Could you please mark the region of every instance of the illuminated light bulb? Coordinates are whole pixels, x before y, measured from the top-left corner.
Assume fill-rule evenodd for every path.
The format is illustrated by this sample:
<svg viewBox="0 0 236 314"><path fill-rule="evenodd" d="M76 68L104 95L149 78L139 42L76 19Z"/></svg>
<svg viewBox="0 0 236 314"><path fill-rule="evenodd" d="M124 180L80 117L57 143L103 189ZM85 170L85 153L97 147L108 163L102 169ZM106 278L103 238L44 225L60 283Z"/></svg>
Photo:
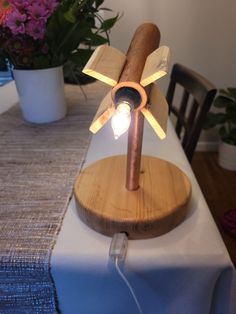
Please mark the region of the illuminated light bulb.
<svg viewBox="0 0 236 314"><path fill-rule="evenodd" d="M124 133L128 130L129 126L130 126L131 118L130 110L131 110L130 106L127 102L123 102L118 105L118 106L115 113L112 118L111 124L114 134L114 138L117 139Z"/></svg>

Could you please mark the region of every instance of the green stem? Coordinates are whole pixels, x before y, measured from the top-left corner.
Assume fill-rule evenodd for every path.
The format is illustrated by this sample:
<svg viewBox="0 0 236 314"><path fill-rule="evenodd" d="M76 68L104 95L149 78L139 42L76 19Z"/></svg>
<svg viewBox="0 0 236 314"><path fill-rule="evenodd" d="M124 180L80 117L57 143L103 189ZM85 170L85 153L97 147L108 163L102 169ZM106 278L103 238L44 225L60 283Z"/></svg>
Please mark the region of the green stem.
<svg viewBox="0 0 236 314"><path fill-rule="evenodd" d="M104 21L102 17L98 14L95 14L95 15L98 19L100 23L103 23ZM109 46L110 44L110 40L108 31L105 31L106 36ZM95 32L98 33L98 32L99 31Z"/></svg>
<svg viewBox="0 0 236 314"><path fill-rule="evenodd" d="M76 22L65 37L64 38L58 47L55 51L54 56L59 54L59 52L61 48L65 43L70 35L73 33L77 26L78 26L79 22Z"/></svg>
<svg viewBox="0 0 236 314"><path fill-rule="evenodd" d="M230 121L228 121L228 132L229 136L232 130L232 125Z"/></svg>

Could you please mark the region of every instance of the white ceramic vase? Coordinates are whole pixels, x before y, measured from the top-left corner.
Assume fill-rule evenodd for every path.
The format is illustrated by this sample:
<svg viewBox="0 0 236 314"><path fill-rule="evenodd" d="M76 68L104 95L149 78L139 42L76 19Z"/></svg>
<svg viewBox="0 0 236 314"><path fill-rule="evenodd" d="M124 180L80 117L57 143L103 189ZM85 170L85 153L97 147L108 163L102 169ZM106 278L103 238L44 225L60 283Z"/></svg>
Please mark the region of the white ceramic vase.
<svg viewBox="0 0 236 314"><path fill-rule="evenodd" d="M220 166L225 169L230 170L236 170L236 145L231 145L222 141L221 141L219 145L219 150L218 161Z"/></svg>
<svg viewBox="0 0 236 314"><path fill-rule="evenodd" d="M63 68L60 66L52 68L35 70L20 70L14 69L13 73L17 90L19 96L20 104L23 116L26 121L36 123L49 123L61 119L65 116L67 111L64 90Z"/></svg>

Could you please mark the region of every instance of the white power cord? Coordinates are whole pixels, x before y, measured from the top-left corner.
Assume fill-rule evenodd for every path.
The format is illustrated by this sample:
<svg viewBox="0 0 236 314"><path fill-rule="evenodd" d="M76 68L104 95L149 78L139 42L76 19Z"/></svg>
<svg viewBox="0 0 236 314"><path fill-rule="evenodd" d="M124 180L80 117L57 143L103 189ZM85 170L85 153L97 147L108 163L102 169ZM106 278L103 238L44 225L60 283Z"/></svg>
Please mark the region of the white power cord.
<svg viewBox="0 0 236 314"><path fill-rule="evenodd" d="M113 235L112 241L110 246L109 255L114 262L115 263L115 267L118 273L127 286L134 300L138 310L140 314L142 314L142 310L137 298L128 280L125 276L123 272L121 270L119 266L119 262L121 262L125 260L125 258L127 250L128 243L128 239L125 233L118 233Z"/></svg>
<svg viewBox="0 0 236 314"><path fill-rule="evenodd" d="M122 272L119 266L118 261L118 257L115 261L115 265L118 273L119 273L120 276L126 284L132 295L137 307L140 314L142 314L142 310L135 294L134 291L131 286L124 274Z"/></svg>

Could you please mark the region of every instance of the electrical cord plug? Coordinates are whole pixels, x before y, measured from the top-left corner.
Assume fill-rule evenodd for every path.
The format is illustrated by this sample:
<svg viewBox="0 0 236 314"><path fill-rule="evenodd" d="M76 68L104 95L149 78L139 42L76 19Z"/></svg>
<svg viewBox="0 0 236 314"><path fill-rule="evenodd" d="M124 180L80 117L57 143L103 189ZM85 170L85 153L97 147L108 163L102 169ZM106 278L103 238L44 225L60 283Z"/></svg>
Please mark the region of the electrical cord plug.
<svg viewBox="0 0 236 314"><path fill-rule="evenodd" d="M112 260L114 261L118 260L120 262L125 260L128 244L128 239L126 234L124 233L117 233L113 236L109 251L109 255Z"/></svg>

